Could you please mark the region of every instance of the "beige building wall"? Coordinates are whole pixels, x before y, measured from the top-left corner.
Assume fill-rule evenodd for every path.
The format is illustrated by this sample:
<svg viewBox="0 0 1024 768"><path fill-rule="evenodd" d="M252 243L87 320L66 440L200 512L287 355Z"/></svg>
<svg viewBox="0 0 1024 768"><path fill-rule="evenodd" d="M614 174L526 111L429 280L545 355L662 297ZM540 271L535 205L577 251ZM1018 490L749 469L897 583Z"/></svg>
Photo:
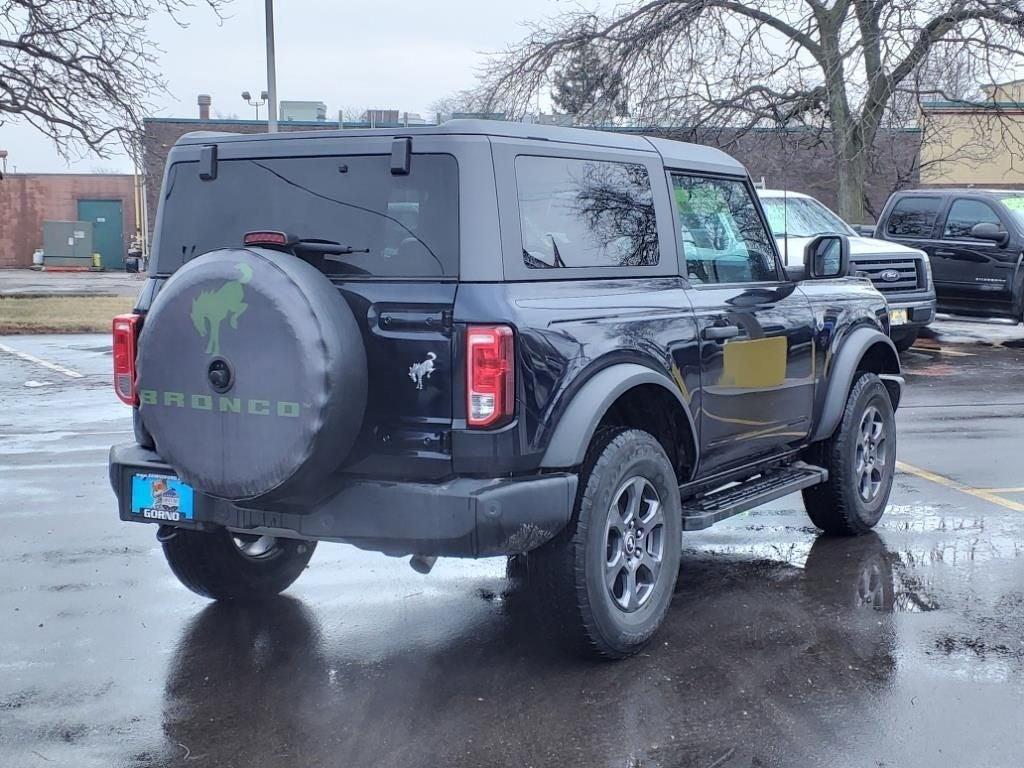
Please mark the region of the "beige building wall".
<svg viewBox="0 0 1024 768"><path fill-rule="evenodd" d="M987 86L983 88L987 96L997 102L1016 102L1020 103L1024 102L1024 79L1006 83Z"/></svg>
<svg viewBox="0 0 1024 768"><path fill-rule="evenodd" d="M991 87L990 94L998 97L992 105L963 106L957 105L925 106L922 112L921 185L930 186L1024 187L1024 109L1018 104L1024 104L1024 83L1010 83Z"/></svg>

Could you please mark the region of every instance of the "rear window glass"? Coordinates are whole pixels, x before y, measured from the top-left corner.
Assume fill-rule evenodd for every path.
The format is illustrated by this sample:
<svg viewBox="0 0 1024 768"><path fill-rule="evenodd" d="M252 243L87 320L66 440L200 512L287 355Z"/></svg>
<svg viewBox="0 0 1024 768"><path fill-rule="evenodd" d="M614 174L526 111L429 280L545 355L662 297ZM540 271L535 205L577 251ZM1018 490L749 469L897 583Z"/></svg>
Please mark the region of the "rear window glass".
<svg viewBox="0 0 1024 768"><path fill-rule="evenodd" d="M215 180L200 180L198 162L175 163L169 170L155 246L157 272L169 273L193 257L217 248L241 247L246 231L279 230L299 238L331 241L363 251L325 259L314 254L307 257L329 275L365 277L439 277L458 276L458 163L451 155L412 155L409 175L392 175L389 155L220 160Z"/></svg>
<svg viewBox="0 0 1024 768"><path fill-rule="evenodd" d="M524 261L527 267L537 269L595 267L651 266L659 264L659 248L653 194L646 167L638 164L546 157L521 156L516 158L516 172Z"/></svg>
<svg viewBox="0 0 1024 768"><path fill-rule="evenodd" d="M1010 213L1019 225L1024 225L1024 195L1014 194L999 197L1005 207Z"/></svg>
<svg viewBox="0 0 1024 768"><path fill-rule="evenodd" d="M895 236L928 238L932 236L933 229L940 205L940 199L936 197L905 197L898 200L890 213L886 227L887 234Z"/></svg>

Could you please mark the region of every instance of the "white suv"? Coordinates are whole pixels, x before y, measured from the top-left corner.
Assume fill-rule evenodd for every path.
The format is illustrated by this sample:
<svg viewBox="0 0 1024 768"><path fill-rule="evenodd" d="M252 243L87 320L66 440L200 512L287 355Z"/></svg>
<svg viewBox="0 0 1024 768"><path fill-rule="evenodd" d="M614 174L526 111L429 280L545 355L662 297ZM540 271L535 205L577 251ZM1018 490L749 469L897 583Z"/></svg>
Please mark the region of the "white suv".
<svg viewBox="0 0 1024 768"><path fill-rule="evenodd" d="M818 200L806 194L781 190L758 190L758 194L786 265L802 263L805 244L818 234L841 234L849 236L851 268L867 275L887 300L890 308L891 339L901 352L909 348L917 338L921 328L929 324L935 317L936 301L930 263L924 251L877 239L859 236L854 229Z"/></svg>

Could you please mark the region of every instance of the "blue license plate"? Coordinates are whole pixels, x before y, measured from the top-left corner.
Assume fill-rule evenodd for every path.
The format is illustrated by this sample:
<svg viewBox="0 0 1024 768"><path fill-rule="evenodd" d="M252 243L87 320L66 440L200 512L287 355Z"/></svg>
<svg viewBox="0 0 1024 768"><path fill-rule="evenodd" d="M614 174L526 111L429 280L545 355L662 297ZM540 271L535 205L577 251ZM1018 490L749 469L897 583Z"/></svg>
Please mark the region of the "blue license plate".
<svg viewBox="0 0 1024 768"><path fill-rule="evenodd" d="M150 474L134 474L132 478L131 493L131 513L147 519L174 522L193 519L194 509L194 491L190 486L174 476Z"/></svg>

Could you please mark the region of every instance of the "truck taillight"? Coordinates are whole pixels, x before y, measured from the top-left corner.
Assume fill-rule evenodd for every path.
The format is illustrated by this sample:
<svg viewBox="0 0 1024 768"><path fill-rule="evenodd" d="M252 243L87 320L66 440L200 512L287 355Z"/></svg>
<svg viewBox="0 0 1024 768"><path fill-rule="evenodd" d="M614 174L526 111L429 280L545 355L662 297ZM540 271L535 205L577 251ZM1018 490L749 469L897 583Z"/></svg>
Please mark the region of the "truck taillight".
<svg viewBox="0 0 1024 768"><path fill-rule="evenodd" d="M491 427L513 416L515 395L514 380L514 357L513 330L507 326L470 326L467 331L467 424L472 427Z"/></svg>
<svg viewBox="0 0 1024 768"><path fill-rule="evenodd" d="M136 406L138 402L136 387L136 364L137 342L142 316L134 314L126 314L113 317L113 342L114 386L117 396L126 404Z"/></svg>

